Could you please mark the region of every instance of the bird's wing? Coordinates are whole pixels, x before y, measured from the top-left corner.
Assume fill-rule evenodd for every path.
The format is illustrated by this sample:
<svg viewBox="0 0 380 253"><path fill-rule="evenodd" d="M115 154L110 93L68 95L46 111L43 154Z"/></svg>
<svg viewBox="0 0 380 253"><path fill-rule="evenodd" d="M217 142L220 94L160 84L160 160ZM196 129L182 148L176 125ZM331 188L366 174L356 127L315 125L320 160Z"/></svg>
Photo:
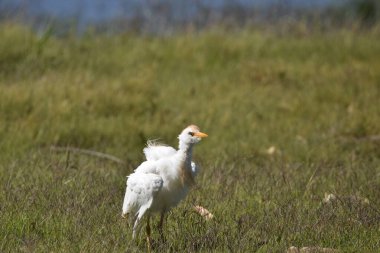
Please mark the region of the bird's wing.
<svg viewBox="0 0 380 253"><path fill-rule="evenodd" d="M157 161L146 161L142 163L135 169L135 171L133 172L138 173L146 173L144 174L150 173L155 174L159 174L159 167Z"/></svg>
<svg viewBox="0 0 380 253"><path fill-rule="evenodd" d="M137 216L141 210L146 210L150 208L155 197L157 193L162 189L163 181L161 177L155 174L149 173L138 173L134 172L128 177L126 191L123 204L123 214L132 214L131 217L133 218Z"/></svg>
<svg viewBox="0 0 380 253"><path fill-rule="evenodd" d="M164 157L168 157L173 155L177 152L176 151L174 148L153 142L154 141L148 141L147 146L147 147L143 149L143 151L145 155L147 161L155 161L160 159Z"/></svg>

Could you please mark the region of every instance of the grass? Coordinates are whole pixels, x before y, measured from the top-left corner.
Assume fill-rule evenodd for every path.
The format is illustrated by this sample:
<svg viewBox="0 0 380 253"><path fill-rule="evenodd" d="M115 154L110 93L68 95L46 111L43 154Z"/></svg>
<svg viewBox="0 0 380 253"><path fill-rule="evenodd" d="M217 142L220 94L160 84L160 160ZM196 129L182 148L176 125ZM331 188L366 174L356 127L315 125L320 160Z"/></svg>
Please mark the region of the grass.
<svg viewBox="0 0 380 253"><path fill-rule="evenodd" d="M148 139L160 138L163 142L176 146L178 133L191 122L198 125L210 136L196 147L195 159L202 167L196 187L184 202L170 212L165 229L167 243L160 243L156 227L153 236L156 252L283 252L291 246L316 246L338 249L344 252L376 252L380 247L380 143L377 138L380 133L380 34L374 30L361 33L343 30L334 33L290 34L280 35L266 31L245 30L237 32L214 30L199 33L181 34L164 38L128 34L108 36L88 34L82 37L54 38L49 33L37 35L25 28L3 23L0 28L0 202L0 251L48 252L137 252L146 250L145 239L131 241L131 228L120 217L126 177L143 159L142 149ZM48 148L52 145L75 147L94 150L114 155L126 161L126 165L70 153L55 153ZM215 219L207 222L190 210L192 202L204 206L215 215ZM322 204L325 192L339 196L339 201L329 204ZM267 152L272 145L276 149L272 155Z"/></svg>

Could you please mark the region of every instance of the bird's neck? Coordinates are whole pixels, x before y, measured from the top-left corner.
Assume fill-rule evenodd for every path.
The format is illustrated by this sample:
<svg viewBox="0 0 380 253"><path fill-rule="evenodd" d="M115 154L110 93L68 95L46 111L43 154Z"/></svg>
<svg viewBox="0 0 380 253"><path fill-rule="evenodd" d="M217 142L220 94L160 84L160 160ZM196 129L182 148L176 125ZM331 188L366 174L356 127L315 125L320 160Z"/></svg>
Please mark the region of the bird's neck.
<svg viewBox="0 0 380 253"><path fill-rule="evenodd" d="M190 166L192 157L193 144L183 143L181 140L179 143L179 148L178 152L182 157L187 166L188 163Z"/></svg>
<svg viewBox="0 0 380 253"><path fill-rule="evenodd" d="M193 186L195 183L194 178L191 172L191 168L192 152L193 144L190 144L184 143L180 141L179 144L179 148L178 152L179 158L181 161L180 172L182 185L185 186Z"/></svg>

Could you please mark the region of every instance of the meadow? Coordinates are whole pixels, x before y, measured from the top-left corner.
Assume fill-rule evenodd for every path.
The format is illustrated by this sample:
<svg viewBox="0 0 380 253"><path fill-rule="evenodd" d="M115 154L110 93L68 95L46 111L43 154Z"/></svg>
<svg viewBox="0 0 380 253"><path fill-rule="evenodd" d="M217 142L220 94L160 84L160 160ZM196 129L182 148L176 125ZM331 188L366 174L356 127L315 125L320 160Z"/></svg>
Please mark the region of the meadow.
<svg viewBox="0 0 380 253"><path fill-rule="evenodd" d="M196 185L186 200L169 213L164 229L167 242L161 242L155 225L153 228L154 252L284 252L290 247L322 247L348 252L380 252L380 29L363 31L340 30L321 32L300 32L278 33L268 30L245 29L237 31L213 29L164 37L132 34L109 35L95 34L57 38L48 31L38 34L24 27L7 23L0 25L0 252L138 252L147 250L143 232L137 241L131 241L131 227L121 217L121 207L124 195L126 178L144 159L142 151L148 139L156 139L177 147L177 136L188 124L196 124L209 135L194 150L194 160L202 167ZM99 157L53 150L50 147L73 147L110 154L124 160L123 164ZM192 204L200 204L214 214L214 219L207 221L192 210ZM325 194L335 194L331 201L324 201ZM158 223L158 216L152 222Z"/></svg>

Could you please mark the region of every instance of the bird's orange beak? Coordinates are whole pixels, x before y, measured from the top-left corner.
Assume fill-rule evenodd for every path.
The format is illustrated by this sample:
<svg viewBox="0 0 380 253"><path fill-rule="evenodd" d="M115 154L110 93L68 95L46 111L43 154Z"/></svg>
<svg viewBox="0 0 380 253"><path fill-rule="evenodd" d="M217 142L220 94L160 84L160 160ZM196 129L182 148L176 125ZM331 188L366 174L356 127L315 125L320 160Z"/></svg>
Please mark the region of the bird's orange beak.
<svg viewBox="0 0 380 253"><path fill-rule="evenodd" d="M194 132L194 136L202 138L207 137L208 137L208 135L204 133L200 132L196 132L195 134Z"/></svg>

